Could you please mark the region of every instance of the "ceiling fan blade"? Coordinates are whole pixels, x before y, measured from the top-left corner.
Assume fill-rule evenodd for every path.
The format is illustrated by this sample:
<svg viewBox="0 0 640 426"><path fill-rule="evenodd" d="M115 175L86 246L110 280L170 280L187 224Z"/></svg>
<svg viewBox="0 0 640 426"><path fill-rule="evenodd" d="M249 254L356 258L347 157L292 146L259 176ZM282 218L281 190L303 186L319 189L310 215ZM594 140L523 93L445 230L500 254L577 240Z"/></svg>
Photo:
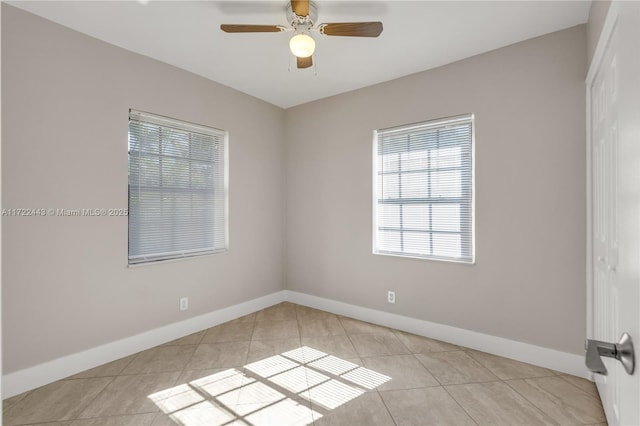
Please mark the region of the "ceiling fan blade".
<svg viewBox="0 0 640 426"><path fill-rule="evenodd" d="M312 55L308 57L297 57L297 68L302 69L311 67L313 63L312 59Z"/></svg>
<svg viewBox="0 0 640 426"><path fill-rule="evenodd" d="M265 32L279 32L283 31L283 27L276 25L263 25L227 24L222 24L220 27L222 31L229 33L242 33Z"/></svg>
<svg viewBox="0 0 640 426"><path fill-rule="evenodd" d="M383 32L383 26L382 22L355 22L351 23L330 23L322 24L319 26L321 34L332 36L343 36L366 37L377 37Z"/></svg>
<svg viewBox="0 0 640 426"><path fill-rule="evenodd" d="M308 16L310 8L309 7L310 1L308 0L291 0L292 11L298 16Z"/></svg>

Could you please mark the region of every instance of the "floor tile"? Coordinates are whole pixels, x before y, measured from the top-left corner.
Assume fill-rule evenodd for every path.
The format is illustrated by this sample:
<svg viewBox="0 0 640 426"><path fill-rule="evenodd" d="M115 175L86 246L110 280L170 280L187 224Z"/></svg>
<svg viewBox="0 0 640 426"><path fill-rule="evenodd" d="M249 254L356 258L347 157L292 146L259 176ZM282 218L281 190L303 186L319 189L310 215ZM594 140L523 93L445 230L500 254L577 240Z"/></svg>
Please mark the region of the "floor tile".
<svg viewBox="0 0 640 426"><path fill-rule="evenodd" d="M240 322L238 323L225 323L208 329L205 334L200 343L234 342L239 341L250 341L252 337L254 326L254 322Z"/></svg>
<svg viewBox="0 0 640 426"><path fill-rule="evenodd" d="M242 418L254 424L286 423L289 417L295 418L302 417L312 421L310 406L309 402L301 399L296 393L304 392L308 386L304 374L297 378L291 377L291 373L296 369L277 372L273 371L268 372L255 366L254 370L263 373L265 377L247 375L239 371L223 371L201 379L190 382L191 387L199 390L201 395L206 396L206 401L195 400L196 405L200 406L212 413L224 416L222 412L214 407L222 407L229 417L222 419L225 423L237 418ZM279 381L285 374L289 375L287 380L283 382ZM205 401L210 404L207 409Z"/></svg>
<svg viewBox="0 0 640 426"><path fill-rule="evenodd" d="M84 411L78 417L82 419L110 416L148 413L160 411L148 395L173 387L180 373L176 372L163 373L123 376L116 377Z"/></svg>
<svg viewBox="0 0 640 426"><path fill-rule="evenodd" d="M66 379L80 379L84 378L107 377L116 376L122 373L122 372L133 360L138 354L133 355L129 356L102 365L85 371L69 377Z"/></svg>
<svg viewBox="0 0 640 426"><path fill-rule="evenodd" d="M312 398L309 393L311 388L317 389L320 387L325 388L321 384L330 382L331 378L327 375L306 366L299 366L277 374L273 375L263 382L272 387L281 391L284 390L285 395L303 398L310 401ZM356 392L359 394L363 392Z"/></svg>
<svg viewBox="0 0 640 426"><path fill-rule="evenodd" d="M358 358L359 356L348 336L327 336L325 337L305 337L301 338L302 345L307 346L326 353L331 354L340 358Z"/></svg>
<svg viewBox="0 0 640 426"><path fill-rule="evenodd" d="M373 426L380 425L472 425L589 424L604 426L606 422L595 385L587 380L489 354L292 303L285 302L92 369L3 401L4 425L12 426L167 426L297 424Z"/></svg>
<svg viewBox="0 0 640 426"><path fill-rule="evenodd" d="M598 399L574 386L561 378L556 376L543 378L511 380L506 383L561 425L579 425L602 422L606 420Z"/></svg>
<svg viewBox="0 0 640 426"><path fill-rule="evenodd" d="M257 312L255 319L257 321L287 321L296 320L297 318L295 305L287 302L275 305Z"/></svg>
<svg viewBox="0 0 640 426"><path fill-rule="evenodd" d="M221 406L232 407L240 401L240 393L251 385L260 381L254 377L247 374L248 370L236 369L227 369L222 371L216 372L201 378L195 379L189 382L190 387L197 390L204 397L215 404ZM256 398L261 399L260 394Z"/></svg>
<svg viewBox="0 0 640 426"><path fill-rule="evenodd" d="M387 391L380 392L381 396L398 426L409 425L421 426L436 425L464 426L466 425L475 426L475 422L470 417L442 387L432 387L419 389Z"/></svg>
<svg viewBox="0 0 640 426"><path fill-rule="evenodd" d="M525 378L544 377L558 375L555 371L514 360L474 350L465 351L473 358L488 369L499 378L503 380Z"/></svg>
<svg viewBox="0 0 640 426"><path fill-rule="evenodd" d="M263 340L254 340L250 342L249 351L247 359L247 363L249 363L283 353L301 347L301 342L299 338L293 338L291 339Z"/></svg>
<svg viewBox="0 0 640 426"><path fill-rule="evenodd" d="M324 315L319 315L321 316L311 318L307 317L299 319L298 320L301 337L318 337L336 335L345 335L346 333L340 322L336 316Z"/></svg>
<svg viewBox="0 0 640 426"><path fill-rule="evenodd" d="M9 407L7 412L3 413L3 425L8 426L32 423L70 420L74 418L102 391L115 379L109 378L92 378L88 379L68 380L58 381L34 390L19 401Z"/></svg>
<svg viewBox="0 0 640 426"><path fill-rule="evenodd" d="M322 387L326 393L332 393L336 395L351 395L369 392L376 392L381 385L390 381L391 377L365 367L360 364L354 363L356 367L339 375L336 379L332 379L332 383ZM347 386L339 386L343 384Z"/></svg>
<svg viewBox="0 0 640 426"><path fill-rule="evenodd" d="M561 375L560 377L564 380L568 382L595 397L599 399L599 394L595 383L589 380L574 376L570 375Z"/></svg>
<svg viewBox="0 0 640 426"><path fill-rule="evenodd" d="M146 413L144 414L140 414L120 416L104 417L89 419L79 419L72 422L69 426L150 426L157 415L154 413Z"/></svg>
<svg viewBox="0 0 640 426"><path fill-rule="evenodd" d="M251 323L255 322L257 313L255 311L254 313L248 314L230 321L228 322L231 323Z"/></svg>
<svg viewBox="0 0 640 426"><path fill-rule="evenodd" d="M175 424L186 425L215 425L226 424L236 419L235 406L238 402L237 393L245 386L256 381L252 378L248 377L238 369L226 369L219 371L207 371L206 375L199 377L198 371L192 371L187 374L183 374L173 387L165 389L150 396L162 412L153 421L153 425Z"/></svg>
<svg viewBox="0 0 640 426"><path fill-rule="evenodd" d="M328 373L329 375L340 376L347 372L362 366L365 365L360 358L352 358L346 359L327 354L327 355L311 361L305 364L319 371Z"/></svg>
<svg viewBox="0 0 640 426"><path fill-rule="evenodd" d="M2 401L3 407L3 412L6 412L8 408L21 400L26 397L29 393L29 391L7 398Z"/></svg>
<svg viewBox="0 0 640 426"><path fill-rule="evenodd" d="M299 338L300 336L297 320L265 320L263 321L256 321L253 333L252 340L269 340L293 338Z"/></svg>
<svg viewBox="0 0 640 426"><path fill-rule="evenodd" d="M360 357L366 357L404 354L408 354L409 350L403 345L393 333L381 334L376 333L374 334L355 334L349 336L354 346Z"/></svg>
<svg viewBox="0 0 640 426"><path fill-rule="evenodd" d="M298 399L285 398L273 403L268 404L263 407L261 406L257 409L243 416L246 423L239 423L237 424L250 425L299 426L308 425L312 424L315 413L310 406L309 402L304 400ZM254 409L255 405L246 406L238 405L244 409Z"/></svg>
<svg viewBox="0 0 640 426"><path fill-rule="evenodd" d="M169 414L160 412L154 415L156 416L150 426L208 426L231 425L236 416L223 407L213 404L207 400L202 402L186 407Z"/></svg>
<svg viewBox="0 0 640 426"><path fill-rule="evenodd" d="M161 413L154 413L155 417L150 426L179 426L180 424L173 420L170 416L170 415L160 412Z"/></svg>
<svg viewBox="0 0 640 426"><path fill-rule="evenodd" d="M427 354L416 354L415 356L424 366L438 381L441 385L461 384L492 381L498 380L497 377L463 351L449 351L447 352L434 352Z"/></svg>
<svg viewBox="0 0 640 426"><path fill-rule="evenodd" d="M352 334L375 333L383 333L391 331L386 327L384 327L370 323L346 317L340 316L339 315L339 319L343 327L348 334L352 335Z"/></svg>
<svg viewBox="0 0 640 426"><path fill-rule="evenodd" d="M356 425L364 425L393 426L394 422L377 392L372 392L363 394L343 403L343 404L328 411L321 403L312 401L311 407L323 417L314 417L314 426L333 426Z"/></svg>
<svg viewBox="0 0 640 426"><path fill-rule="evenodd" d="M183 370L193 355L197 347L196 345L180 345L178 346L160 346L139 353L122 372L123 375L133 374L154 373L175 371L179 371Z"/></svg>
<svg viewBox="0 0 640 426"><path fill-rule="evenodd" d="M309 307L300 305L295 305L296 312L298 320L303 319L307 319L327 317L331 316L337 318L337 315L324 311Z"/></svg>
<svg viewBox="0 0 640 426"><path fill-rule="evenodd" d="M223 342L225 343L207 344L200 344L195 351L190 361L185 368L188 369L204 369L224 367L239 367L244 365L246 361L249 347L249 342Z"/></svg>
<svg viewBox="0 0 640 426"><path fill-rule="evenodd" d="M503 382L489 382L483 383L447 386L445 388L449 393L479 425L551 425L556 424L552 419Z"/></svg>
<svg viewBox="0 0 640 426"><path fill-rule="evenodd" d="M222 372L227 372L230 374L243 374L242 372L243 368L241 367L236 368L232 367L225 367L221 368L217 368L198 370L185 370L181 373L176 382L176 385L185 384L189 384L194 381L201 381L211 377L212 376Z"/></svg>
<svg viewBox="0 0 640 426"><path fill-rule="evenodd" d="M404 345L413 353L424 353L439 352L460 350L461 347L437 340L408 333L396 331L395 334Z"/></svg>
<svg viewBox="0 0 640 426"><path fill-rule="evenodd" d="M196 345L200 343L206 331L207 330L203 330L198 332L188 335L178 339L173 340L164 344L164 346L185 345Z"/></svg>
<svg viewBox="0 0 640 426"><path fill-rule="evenodd" d="M376 372L390 377L389 381L377 387L379 391L387 390L410 389L424 387L440 386L438 382L422 365L413 355L395 355L391 356L387 356L363 358L364 366Z"/></svg>

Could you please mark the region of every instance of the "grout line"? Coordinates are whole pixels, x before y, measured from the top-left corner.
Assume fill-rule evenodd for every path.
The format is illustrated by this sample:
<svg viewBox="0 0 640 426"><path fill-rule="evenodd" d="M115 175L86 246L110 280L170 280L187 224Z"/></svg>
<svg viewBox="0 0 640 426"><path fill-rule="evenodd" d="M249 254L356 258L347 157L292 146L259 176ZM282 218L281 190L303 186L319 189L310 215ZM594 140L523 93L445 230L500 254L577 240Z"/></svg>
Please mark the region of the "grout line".
<svg viewBox="0 0 640 426"><path fill-rule="evenodd" d="M532 401L512 386L511 386L507 380L502 381L507 386L514 392L521 397L537 410L543 414L545 416L550 417L548 418L556 422L556 419L549 414L548 414L544 411L542 407L539 407L536 403ZM512 380L520 380L525 381L528 379L509 379Z"/></svg>
<svg viewBox="0 0 640 426"><path fill-rule="evenodd" d="M383 405L393 422L395 426L398 426L398 423L392 414L383 397L379 388L376 388L376 392L377 392L379 398Z"/></svg>
<svg viewBox="0 0 640 426"><path fill-rule="evenodd" d="M124 417L128 417L149 415L153 414L155 415L149 425L153 424L153 422L157 416L157 414L164 414L161 410L156 411L152 411L136 413L122 414L110 414L101 416L85 418L77 418L73 420L69 420L55 421L53 423L54 425L60 422L68 422L72 423L79 420L82 421L86 421L102 419L110 419ZM49 425L49 422L43 423L36 423L32 425L34 426ZM24 426L23 424L19 426Z"/></svg>
<svg viewBox="0 0 640 426"><path fill-rule="evenodd" d="M68 420L71 422L75 420L81 419L81 416L91 404L92 404L105 392L107 388L113 384L118 377L124 377L137 376L151 374L159 374L180 372L176 377L171 387L175 386L184 371L195 353L195 349L183 368L179 370L157 372L155 373L145 373L123 374L124 371L139 357L141 353L157 348L163 347L165 345L163 344L130 355L130 361L122 368L118 374L110 376L102 376L73 379L65 379L69 381L74 380L82 380L104 378L109 378L111 379L107 385L87 404L79 411L77 416ZM123 414L107 416L101 416L96 418L122 416ZM196 350L198 345L178 345L181 346L196 346ZM162 412L159 408L158 411L153 411L153 413ZM147 413L132 413L135 414L149 414Z"/></svg>
<svg viewBox="0 0 640 426"><path fill-rule="evenodd" d="M521 361L516 360L504 357L497 355L484 352L473 349L465 349L464 351L474 360L484 367L501 380L531 379L535 378L558 377L562 375L567 375L566 373L558 372L554 370L543 367L538 366ZM540 369L549 371L549 374L536 375L530 376L517 377L505 378L500 377L496 371L487 364L480 358L473 357L473 352L479 352L484 353L494 358L506 360L509 362L512 362L522 364L533 367L536 369Z"/></svg>
<svg viewBox="0 0 640 426"><path fill-rule="evenodd" d="M353 342L351 335L345 328L346 335L355 352L358 356L359 358L363 360L363 364L364 362L364 358L356 346ZM342 326L342 322L339 317L339 320Z"/></svg>
<svg viewBox="0 0 640 426"><path fill-rule="evenodd" d="M291 360L297 364L296 366L284 371L276 373L268 377L262 376L250 370L246 370L243 374L247 377L251 378L258 382L262 383L270 388L279 392L286 397L275 402L277 403L287 399L297 403L302 400L308 403L308 409L311 411L315 410L312 406L312 401L301 396L301 393L309 390L308 381L307 382L304 390L299 393L294 392L277 383L270 380L270 378L287 372L304 365L298 361ZM319 405L316 409L323 412L330 411ZM315 421L313 414L311 414L312 420L313 424ZM262 407L261 410L267 407ZM273 403L269 405L276 404Z"/></svg>
<svg viewBox="0 0 640 426"><path fill-rule="evenodd" d="M251 343L253 342L253 338L255 331L256 325L257 313L266 309L262 309L262 310L255 312L253 318L251 322L252 327L250 339L248 343L247 349L243 364L240 371L246 378L246 368L245 368L248 363L249 356L251 349ZM240 402L240 396L241 392L239 391L237 396L236 403L236 408ZM242 416L244 420L245 416Z"/></svg>
<svg viewBox="0 0 640 426"><path fill-rule="evenodd" d="M109 382L105 385L101 391L97 393L95 397L90 401L85 406L78 410L78 412L76 416L72 416L69 420L71 422L75 420L80 419L80 417L99 397L101 395L105 392L108 387L112 385L118 376L113 376L115 377L111 377Z"/></svg>
<svg viewBox="0 0 640 426"><path fill-rule="evenodd" d="M404 348L406 348L409 353L415 355L413 351L398 337L398 335L400 332L399 330L391 329L390 329L392 332L394 336L400 343Z"/></svg>
<svg viewBox="0 0 640 426"><path fill-rule="evenodd" d="M309 384L309 377L306 368L303 368L304 373L305 377L305 390L301 392L306 392L309 397L307 401L309 403L309 407L311 414L312 423L316 423L313 414L312 404L309 392L310 387ZM293 307L295 315L296 320L296 324L298 332L298 336L299 348L302 348L302 329L298 315L295 305ZM301 363L297 362L299 366L306 367L306 361L303 357L303 362ZM280 355L284 356L283 354Z"/></svg>
<svg viewBox="0 0 640 426"><path fill-rule="evenodd" d="M138 356L141 352L139 352L130 357L132 358L130 360L130 361L126 363L126 364L120 371L116 376L116 377L122 375L122 374L133 362Z"/></svg>
<svg viewBox="0 0 640 426"><path fill-rule="evenodd" d="M21 401L29 395L29 393L33 392L33 390L30 390L25 392L6 399L2 401L3 406L3 410L2 411L6 413L13 406ZM9 402L8 401L13 398L16 398L16 400Z"/></svg>
<svg viewBox="0 0 640 426"><path fill-rule="evenodd" d="M479 425L479 424L467 410L449 391L446 386L441 386L444 390L455 403L462 409L473 422L477 425Z"/></svg>
<svg viewBox="0 0 640 426"><path fill-rule="evenodd" d="M581 388L568 380L565 379L566 374L562 374L564 375L559 375L554 377L558 377L570 385L574 388L577 389L586 394L590 397L600 400L599 396L592 395L591 393ZM592 383L594 386L595 388L595 383ZM597 391L597 386L596 388L596 393ZM584 379L582 380L587 380L585 379Z"/></svg>
<svg viewBox="0 0 640 426"><path fill-rule="evenodd" d="M421 367L422 366L434 379L440 385L438 386L443 386L442 382L437 378L435 374L428 369L427 366L424 365L416 355L418 355L415 353L411 353L411 354Z"/></svg>

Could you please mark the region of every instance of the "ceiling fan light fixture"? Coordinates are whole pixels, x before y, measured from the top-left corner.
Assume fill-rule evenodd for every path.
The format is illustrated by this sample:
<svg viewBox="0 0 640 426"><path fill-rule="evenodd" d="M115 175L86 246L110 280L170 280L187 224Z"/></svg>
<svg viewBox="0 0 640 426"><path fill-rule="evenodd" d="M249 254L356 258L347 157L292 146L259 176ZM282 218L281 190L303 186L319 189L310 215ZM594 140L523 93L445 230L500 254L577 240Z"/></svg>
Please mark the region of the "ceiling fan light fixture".
<svg viewBox="0 0 640 426"><path fill-rule="evenodd" d="M374 37L378 37L382 33L383 27L382 22L345 22L316 24L317 20L317 7L314 0L288 0L286 11L288 26L276 25L234 24L220 24L220 29L227 33L275 33L292 30L293 34L289 42L290 51L296 58L296 65L298 69L305 69L313 66L313 56L316 45L314 38L309 34L312 30L323 36Z"/></svg>
<svg viewBox="0 0 640 426"><path fill-rule="evenodd" d="M309 35L305 33L298 33L291 38L289 44L292 54L298 57L304 58L312 56L314 52L315 48L315 40Z"/></svg>

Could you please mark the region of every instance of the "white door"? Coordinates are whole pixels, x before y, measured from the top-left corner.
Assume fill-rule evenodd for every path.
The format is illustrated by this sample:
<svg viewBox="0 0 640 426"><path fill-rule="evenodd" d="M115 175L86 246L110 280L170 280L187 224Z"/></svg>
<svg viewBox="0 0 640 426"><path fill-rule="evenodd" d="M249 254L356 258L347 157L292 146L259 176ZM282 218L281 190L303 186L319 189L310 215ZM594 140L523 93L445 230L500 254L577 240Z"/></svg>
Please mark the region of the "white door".
<svg viewBox="0 0 640 426"><path fill-rule="evenodd" d="M630 333L637 353L640 347L640 273L640 2L614 2L611 6L587 80L590 133L590 191L591 195L589 281L589 311L588 338L616 344L624 332ZM607 375L596 374L595 378L610 425L640 425L640 368L636 365L633 375L627 374L621 363L612 358L604 358Z"/></svg>

